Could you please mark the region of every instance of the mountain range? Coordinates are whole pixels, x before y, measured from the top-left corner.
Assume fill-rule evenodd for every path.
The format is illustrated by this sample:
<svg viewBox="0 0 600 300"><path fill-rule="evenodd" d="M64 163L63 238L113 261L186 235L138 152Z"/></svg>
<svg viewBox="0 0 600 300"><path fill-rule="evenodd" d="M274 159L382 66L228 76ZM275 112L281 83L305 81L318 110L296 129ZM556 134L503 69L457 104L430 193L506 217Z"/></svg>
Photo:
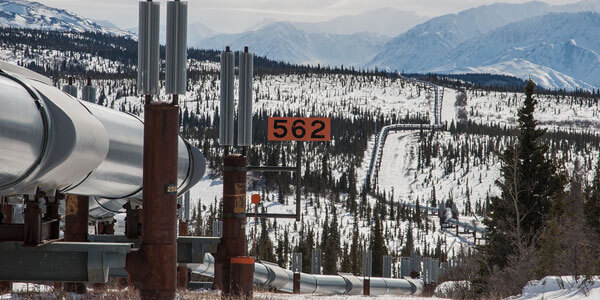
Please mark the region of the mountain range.
<svg viewBox="0 0 600 300"><path fill-rule="evenodd" d="M300 64L340 65L412 73L487 73L511 75L521 78L531 78L546 88L600 88L600 80L595 74L600 66L600 14L600 0L584 0L576 3L565 5L552 5L535 1L522 4L497 3L428 19L415 13L386 8L369 11L357 15L341 16L326 22L311 23L278 21L274 19L266 19L242 33L221 35L202 23L191 23L188 28L188 42L190 46L207 49L222 49L230 45L235 51L249 45L252 52L271 59ZM129 31L120 29L106 21L94 21L61 9L52 8L39 3L21 0L0 0L0 25L48 30L93 31L135 37L136 28Z"/></svg>
<svg viewBox="0 0 600 300"><path fill-rule="evenodd" d="M387 7L367 11L360 14L340 16L324 22L290 22L294 27L309 33L319 33L350 34L364 32L369 32L391 37L396 36L405 32L416 25L426 21L428 18L411 11L401 11L393 8ZM272 18L267 18L251 27L246 31L252 31L257 30L269 25L283 21Z"/></svg>
<svg viewBox="0 0 600 300"><path fill-rule="evenodd" d="M77 15L66 10L54 8L36 2L21 0L0 0L0 26L46 30L71 31L82 32L87 31L134 37L130 32L120 29L113 25L104 21L98 22Z"/></svg>
<svg viewBox="0 0 600 300"><path fill-rule="evenodd" d="M363 65L368 62L377 51L388 41L389 37L379 34L364 32L350 34L308 33L297 28L289 22L277 22L253 31L236 34L220 34L201 40L196 46L207 49L224 49L227 45L235 49L242 49L247 46L255 53L276 60L302 64L345 65Z"/></svg>

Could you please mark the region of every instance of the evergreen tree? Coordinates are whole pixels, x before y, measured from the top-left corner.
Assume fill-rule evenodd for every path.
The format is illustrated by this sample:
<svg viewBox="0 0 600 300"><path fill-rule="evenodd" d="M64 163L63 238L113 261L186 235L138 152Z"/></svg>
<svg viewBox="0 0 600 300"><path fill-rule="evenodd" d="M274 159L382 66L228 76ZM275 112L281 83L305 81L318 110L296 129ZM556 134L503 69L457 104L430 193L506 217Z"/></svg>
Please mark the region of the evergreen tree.
<svg viewBox="0 0 600 300"><path fill-rule="evenodd" d="M361 250L360 233L358 227L358 219L355 215L355 218L353 228L352 242L349 256L351 260L351 270L350 272L356 275L360 274L362 266L361 255Z"/></svg>
<svg viewBox="0 0 600 300"><path fill-rule="evenodd" d="M559 201L564 193L565 180L564 176L558 173L555 164L545 156L548 150L547 146L540 142L540 138L545 134L545 130L538 129L534 114L537 101L533 96L534 90L534 83L529 79L525 91L526 98L523 105L518 111L519 133L516 143L507 146L503 153L499 155L501 162L501 177L495 182L501 190L501 197L492 197L489 209L490 213L484 221L487 226L487 243L484 247L488 269L495 266L502 268L506 265L508 255L517 255L528 246L536 243L535 239L551 215L553 201Z"/></svg>
<svg viewBox="0 0 600 300"><path fill-rule="evenodd" d="M409 223L408 228L406 232L406 241L401 251L401 256L404 257L410 257L414 250L413 229L412 228L412 223Z"/></svg>
<svg viewBox="0 0 600 300"><path fill-rule="evenodd" d="M323 273L332 275L337 274L337 263L340 256L339 235L338 230L337 215L336 211L335 206L332 206L332 220L329 229L328 235L324 237L325 241L324 245L322 245L323 249L324 247L323 254L325 258L323 265Z"/></svg>
<svg viewBox="0 0 600 300"><path fill-rule="evenodd" d="M595 169L595 174L592 183L586 188L584 209L585 219L586 225L596 234L596 238L600 238L600 159Z"/></svg>
<svg viewBox="0 0 600 300"><path fill-rule="evenodd" d="M274 247L272 242L269 236L269 232L266 223L266 219L261 219L261 234L258 241L257 246L258 258L265 261L272 262L276 261L275 256L273 253L273 249Z"/></svg>
<svg viewBox="0 0 600 300"><path fill-rule="evenodd" d="M374 213L374 223L371 228L370 247L371 252L372 250L373 262L372 270L373 272L373 276L382 276L382 272L383 256L387 254L387 250L383 234L383 227L382 222L378 213Z"/></svg>

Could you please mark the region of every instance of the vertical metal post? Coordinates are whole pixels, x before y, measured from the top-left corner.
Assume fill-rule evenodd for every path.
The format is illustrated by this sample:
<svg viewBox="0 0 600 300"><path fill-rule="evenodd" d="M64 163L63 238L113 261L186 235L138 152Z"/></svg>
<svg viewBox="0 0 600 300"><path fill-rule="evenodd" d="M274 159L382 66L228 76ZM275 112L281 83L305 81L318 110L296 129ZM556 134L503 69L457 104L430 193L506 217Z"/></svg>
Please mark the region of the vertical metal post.
<svg viewBox="0 0 600 300"><path fill-rule="evenodd" d="M245 299L252 299L253 293L253 280L248 280L249 277L253 279L255 262L254 258L250 257L232 257L231 260L231 269L230 273L231 281L231 296L236 297L242 297Z"/></svg>
<svg viewBox="0 0 600 300"><path fill-rule="evenodd" d="M238 55L239 59L239 90L238 113L238 146L252 146L252 134L253 130L252 126L253 108L253 91L252 87L253 81L253 54L248 52L248 47L245 47L243 54L241 51Z"/></svg>
<svg viewBox="0 0 600 300"><path fill-rule="evenodd" d="M311 269L312 274L321 274L322 258L322 254L321 249L313 249L312 252L312 256L311 263L312 271Z"/></svg>
<svg viewBox="0 0 600 300"><path fill-rule="evenodd" d="M215 220L213 223L213 237L222 237L223 230L223 221Z"/></svg>
<svg viewBox="0 0 600 300"><path fill-rule="evenodd" d="M362 256L362 264L363 286L363 295L368 296L370 295L370 279L372 275L372 251L370 250L363 249Z"/></svg>
<svg viewBox="0 0 600 300"><path fill-rule="evenodd" d="M217 250L217 256L215 260L215 268L220 268L220 278L216 278L216 282L221 289L223 295L232 295L239 294L239 287L231 286L231 257L246 256L247 252L245 229L246 223L246 176L247 158L238 154L233 154L224 157L223 184L223 236ZM244 279L253 282L253 276Z"/></svg>
<svg viewBox="0 0 600 300"><path fill-rule="evenodd" d="M179 211L178 215L179 217L179 221L178 236L189 236L188 220L185 213L189 206L189 191L185 193L185 198L187 198L187 201L184 201L183 196L178 198ZM179 289L183 289L187 288L188 280L189 282L188 270L187 266L177 266L177 279L178 283L177 285Z"/></svg>
<svg viewBox="0 0 600 300"><path fill-rule="evenodd" d="M14 222L14 206L11 204L7 203L7 198L2 197L2 218L1 223L4 224L10 224ZM11 292L12 290L12 282L8 281L0 281L0 292L3 293Z"/></svg>
<svg viewBox="0 0 600 300"><path fill-rule="evenodd" d="M296 178L296 221L300 221L301 219L300 213L301 209L301 186L302 188L301 179L302 175L301 171L302 149L302 142L298 141L296 143L296 170L295 174Z"/></svg>
<svg viewBox="0 0 600 300"><path fill-rule="evenodd" d="M42 243L42 239L42 228L41 230L42 222L42 212L39 205L39 201L42 195L38 193L31 200L29 195L25 195L24 224L24 246L36 246Z"/></svg>
<svg viewBox="0 0 600 300"><path fill-rule="evenodd" d="M161 103L149 103L145 107L144 150L143 201L142 220L142 237L141 252L143 256L143 262L147 271L144 275L140 288L140 295L142 299L174 299L176 291L176 278L177 252L176 247L177 227L177 159L178 155L179 109L177 105ZM143 269L138 272L144 273Z"/></svg>
<svg viewBox="0 0 600 300"><path fill-rule="evenodd" d="M387 278L391 278L392 256L386 255L384 256L383 257L383 266L382 268L383 272L382 277Z"/></svg>
<svg viewBox="0 0 600 300"><path fill-rule="evenodd" d="M67 242L87 242L88 238L89 201L89 197L85 196L71 195L67 195L65 207L65 223L64 240ZM64 284L65 291L81 294L85 294L87 291L86 284L79 282L70 282Z"/></svg>
<svg viewBox="0 0 600 300"><path fill-rule="evenodd" d="M402 257L401 260L401 278L410 276L411 266L410 264L411 262L409 257Z"/></svg>
<svg viewBox="0 0 600 300"><path fill-rule="evenodd" d="M59 200L64 196L57 192L54 197L47 197L46 202L46 213L44 216L43 221L53 221L50 231L49 239L54 240L59 238L60 232L60 223L59 204Z"/></svg>
<svg viewBox="0 0 600 300"><path fill-rule="evenodd" d="M132 206L131 202L127 202L123 207L124 207L126 211L125 224L125 235L130 239L136 239L141 236L141 225L142 221L141 218L142 214L142 210Z"/></svg>
<svg viewBox="0 0 600 300"><path fill-rule="evenodd" d="M190 213L191 209L190 204L190 191L188 191L185 193L184 200L184 207L185 205L184 214L184 220L188 221L189 223L190 219Z"/></svg>
<svg viewBox="0 0 600 300"><path fill-rule="evenodd" d="M296 294L300 294L301 290L301 283L302 261L302 253L293 253L292 257L292 261L293 283L293 293Z"/></svg>
<svg viewBox="0 0 600 300"><path fill-rule="evenodd" d="M234 53L230 51L230 47L227 46L226 51L221 54L220 89L220 99L219 122L219 142L221 146L232 146L234 143L234 72L235 58ZM225 154L228 155L228 148L225 149Z"/></svg>
<svg viewBox="0 0 600 300"><path fill-rule="evenodd" d="M78 242L86 242L88 237L88 225L89 203L89 197L85 196L71 195L67 195L65 209L66 216L65 217L65 230L64 235L65 241Z"/></svg>
<svg viewBox="0 0 600 300"><path fill-rule="evenodd" d="M189 279L188 274L188 270L187 266L183 265L185 266L177 266L177 277L178 285L177 283L178 288L183 289L187 288L187 286ZM188 228L188 222L180 219L179 222L179 236L187 236L189 235Z"/></svg>

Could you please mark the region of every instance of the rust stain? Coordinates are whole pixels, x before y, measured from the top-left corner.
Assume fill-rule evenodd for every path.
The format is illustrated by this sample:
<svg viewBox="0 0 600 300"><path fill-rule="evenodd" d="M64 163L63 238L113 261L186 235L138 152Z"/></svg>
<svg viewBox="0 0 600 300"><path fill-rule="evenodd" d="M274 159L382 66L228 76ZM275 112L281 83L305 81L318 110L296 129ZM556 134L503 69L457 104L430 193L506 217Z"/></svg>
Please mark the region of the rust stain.
<svg viewBox="0 0 600 300"><path fill-rule="evenodd" d="M65 209L66 215L73 215L77 214L78 210L78 201L77 196L73 195L67 195L66 200Z"/></svg>

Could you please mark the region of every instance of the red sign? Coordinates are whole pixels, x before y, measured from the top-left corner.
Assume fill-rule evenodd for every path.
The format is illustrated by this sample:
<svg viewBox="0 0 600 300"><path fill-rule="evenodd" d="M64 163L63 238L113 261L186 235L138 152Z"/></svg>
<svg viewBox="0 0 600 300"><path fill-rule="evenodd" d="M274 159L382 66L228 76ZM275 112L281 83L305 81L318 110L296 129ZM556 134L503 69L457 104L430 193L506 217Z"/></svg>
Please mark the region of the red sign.
<svg viewBox="0 0 600 300"><path fill-rule="evenodd" d="M260 195L258 194L252 194L251 197L251 202L256 205L260 203L261 199Z"/></svg>
<svg viewBox="0 0 600 300"><path fill-rule="evenodd" d="M305 118L283 117L273 117L268 119L268 141L331 141L331 122L330 118Z"/></svg>

